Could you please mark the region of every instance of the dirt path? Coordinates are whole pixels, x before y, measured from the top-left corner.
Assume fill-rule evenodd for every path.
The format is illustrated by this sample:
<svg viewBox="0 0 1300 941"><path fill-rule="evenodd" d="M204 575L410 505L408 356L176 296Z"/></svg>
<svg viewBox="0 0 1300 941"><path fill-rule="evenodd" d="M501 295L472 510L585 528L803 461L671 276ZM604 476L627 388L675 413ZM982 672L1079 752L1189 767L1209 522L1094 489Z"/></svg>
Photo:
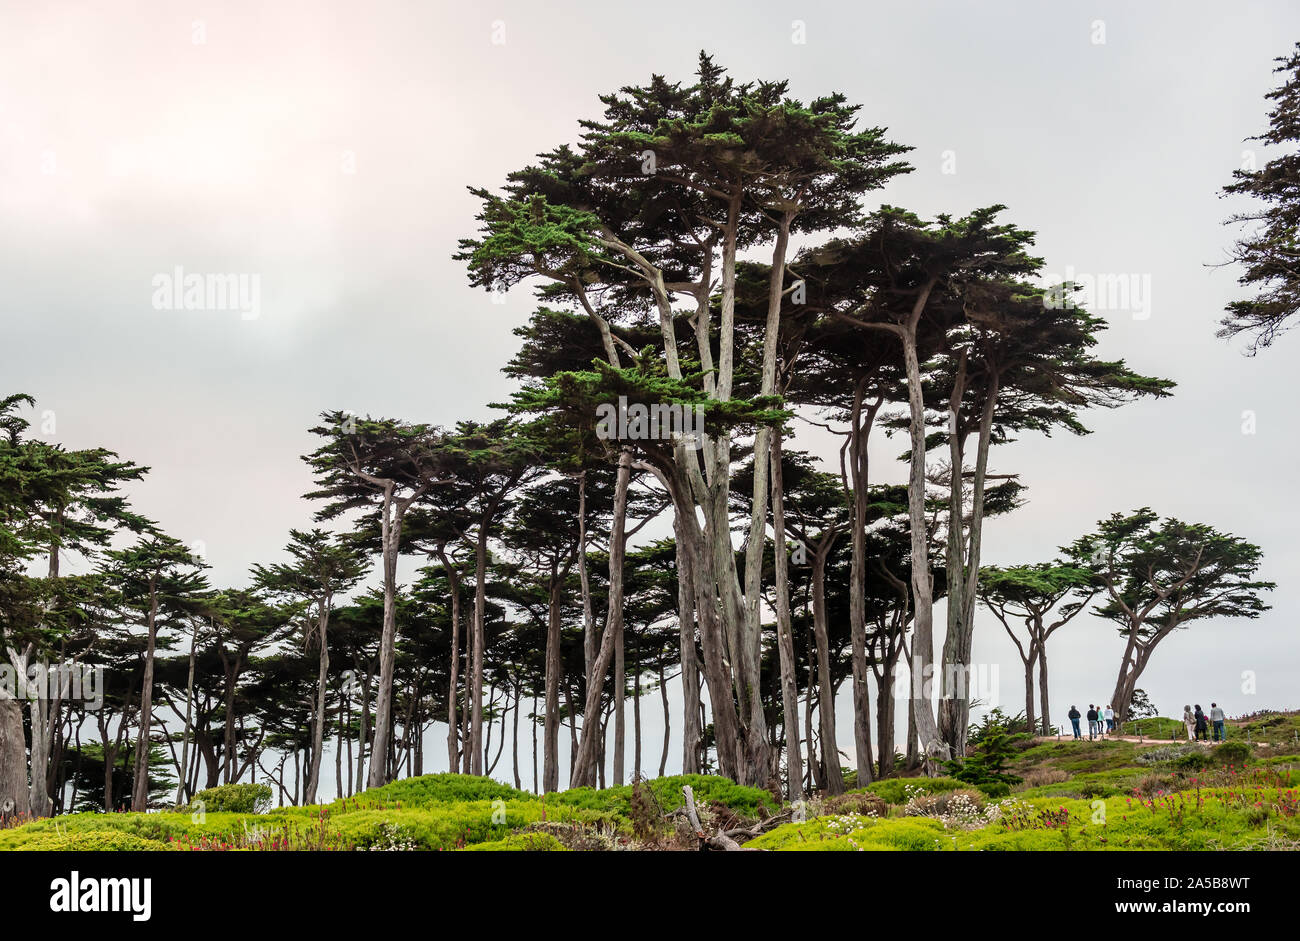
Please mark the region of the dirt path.
<svg viewBox="0 0 1300 941"><path fill-rule="evenodd" d="M1110 735L1093 737L1093 742L1118 741L1127 742L1142 746L1153 746L1183 744L1198 744L1208 747L1218 744L1211 741L1191 742L1183 740L1154 739L1150 737L1140 737L1133 735ZM1071 734L1056 736L1036 736L1035 741L1041 743L1063 742L1076 741ZM1089 737L1085 733L1077 741L1089 741Z"/></svg>

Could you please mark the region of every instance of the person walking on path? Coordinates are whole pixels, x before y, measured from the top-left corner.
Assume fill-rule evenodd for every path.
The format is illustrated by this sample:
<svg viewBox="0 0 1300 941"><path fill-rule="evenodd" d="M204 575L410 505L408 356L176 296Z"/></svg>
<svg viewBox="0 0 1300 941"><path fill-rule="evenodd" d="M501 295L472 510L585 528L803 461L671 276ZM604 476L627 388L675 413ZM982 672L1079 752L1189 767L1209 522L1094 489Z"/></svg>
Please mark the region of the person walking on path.
<svg viewBox="0 0 1300 941"><path fill-rule="evenodd" d="M1115 730L1115 712L1109 704L1105 708L1104 715L1108 732L1113 733Z"/></svg>
<svg viewBox="0 0 1300 941"><path fill-rule="evenodd" d="M1207 717L1198 703L1195 707L1194 719L1195 721L1195 736L1197 741L1208 740L1208 724Z"/></svg>
<svg viewBox="0 0 1300 941"><path fill-rule="evenodd" d="M1097 712L1094 704L1090 704L1087 713L1088 724L1089 732L1088 736L1090 741L1094 740L1096 734L1097 724Z"/></svg>
<svg viewBox="0 0 1300 941"><path fill-rule="evenodd" d="M1188 742L1194 740L1195 734L1195 720L1190 705L1185 705L1182 720L1186 729L1187 737Z"/></svg>
<svg viewBox="0 0 1300 941"><path fill-rule="evenodd" d="M1226 716L1224 710L1214 702L1211 703L1210 719L1213 725L1214 733L1214 741L1221 742L1225 740L1225 726Z"/></svg>
<svg viewBox="0 0 1300 941"><path fill-rule="evenodd" d="M1068 716L1072 724L1073 732L1073 738L1078 741L1081 738L1080 725L1080 719L1081 715L1076 706L1071 705Z"/></svg>

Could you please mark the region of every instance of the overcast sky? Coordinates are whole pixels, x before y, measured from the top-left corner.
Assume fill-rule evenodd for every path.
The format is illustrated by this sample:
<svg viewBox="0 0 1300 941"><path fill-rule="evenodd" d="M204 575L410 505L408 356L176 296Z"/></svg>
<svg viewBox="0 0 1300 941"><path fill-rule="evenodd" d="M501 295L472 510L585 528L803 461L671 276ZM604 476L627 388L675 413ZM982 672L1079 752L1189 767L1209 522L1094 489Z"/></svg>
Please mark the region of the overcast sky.
<svg viewBox="0 0 1300 941"><path fill-rule="evenodd" d="M1014 223L1036 231L1047 272L1130 276L1136 310L1097 310L1111 322L1098 353L1179 383L1175 398L1088 416L1090 437L1028 438L993 452L992 471L1020 473L1029 504L988 527L986 563L1039 562L1109 513L1142 507L1220 528L1262 545L1275 608L1257 621L1202 623L1165 641L1140 682L1165 714L1215 699L1231 713L1297 705L1296 481L1295 336L1253 359L1213 335L1225 303L1241 295L1234 270L1217 267L1233 234L1221 222L1235 207L1217 195L1264 126L1273 60L1300 38L1300 8L1293 3L680 3L649 4L216 3L6 4L0 12L0 393L31 392L67 447L106 446L154 470L130 495L139 509L184 541L204 543L214 584L243 584L250 562L275 558L290 528L308 523L307 429L327 407L445 424L486 415L511 387L500 371L533 304L526 288L493 305L449 256L475 225L467 184L498 186L507 171L576 136L576 120L598 115L597 95L660 73L688 83L701 48L739 79L787 78L799 98L840 90L894 139L913 146L915 172L892 183L877 198L928 215L1003 202ZM1054 714L1110 696L1123 646L1111 624L1085 615L1051 642ZM176 270L258 275L261 306L255 319L233 311L155 310L154 277ZM1001 665L1002 701L1015 712L1023 701L1019 660L998 623L982 614L973 659ZM901 449L895 440L876 447L878 470ZM663 733L654 707L643 710L651 741ZM1257 693L1242 693L1242 671L1256 671ZM841 743L851 743L852 717L844 706ZM1255 434L1243 434L1244 412L1254 413ZM681 766L675 737L668 768Z"/></svg>

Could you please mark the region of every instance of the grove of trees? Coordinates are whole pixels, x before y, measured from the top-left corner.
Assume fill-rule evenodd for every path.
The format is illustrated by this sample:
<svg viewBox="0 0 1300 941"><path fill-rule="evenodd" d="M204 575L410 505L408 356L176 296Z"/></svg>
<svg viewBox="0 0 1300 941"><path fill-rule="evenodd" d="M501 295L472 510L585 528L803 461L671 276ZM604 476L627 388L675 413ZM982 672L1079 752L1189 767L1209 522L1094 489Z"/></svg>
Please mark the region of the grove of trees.
<svg viewBox="0 0 1300 941"><path fill-rule="evenodd" d="M287 533L281 560L254 563L243 587L211 586L201 557L130 506L122 490L149 472L107 450L71 451L31 433L23 394L0 401L0 642L13 682L0 685L0 809L36 815L183 801L204 787L250 779L271 782L283 803L315 803L330 772L341 795L424 772L427 733L445 725L447 767L470 774L512 773L517 787L602 786L665 770L675 733L683 772L714 772L796 798L912 768L936 769L967 754L975 624L1001 622L1024 660L1027 722L1049 730L1047 639L1085 610L1114 623L1127 644L1112 702L1124 707L1161 639L1204 618L1262 613L1259 547L1206 525L1162 518L1148 508L1116 513L1048 559L1002 568L984 565L985 523L1021 509L1025 486L996 460L1003 445L1028 435L1087 434L1086 412L1171 395L1173 384L1098 354L1107 322L1079 306L1073 285L1041 286L1033 232L1008 220L1002 205L928 219L876 199L909 166L907 150L838 93L799 101L783 82L739 82L703 54L693 81L652 80L602 96L603 115L494 186L474 189L481 211L455 257L475 288L532 290L538 301L504 370L515 390L494 419L444 426L326 409L316 426L303 528ZM33 694L41 669L66 663L102 672L102 700ZM1234 321L1275 332L1289 302L1275 295L1264 308L1233 310ZM701 434L666 434L643 415L700 415ZM871 462L882 446L904 452L905 483ZM839 692L854 718L849 750L836 740ZM663 742L644 741L642 712L662 711ZM612 404L627 406L614 434L598 418ZM398 578L402 558L419 563L409 585ZM805 445L839 444L830 463ZM905 742L893 729L906 710Z"/></svg>

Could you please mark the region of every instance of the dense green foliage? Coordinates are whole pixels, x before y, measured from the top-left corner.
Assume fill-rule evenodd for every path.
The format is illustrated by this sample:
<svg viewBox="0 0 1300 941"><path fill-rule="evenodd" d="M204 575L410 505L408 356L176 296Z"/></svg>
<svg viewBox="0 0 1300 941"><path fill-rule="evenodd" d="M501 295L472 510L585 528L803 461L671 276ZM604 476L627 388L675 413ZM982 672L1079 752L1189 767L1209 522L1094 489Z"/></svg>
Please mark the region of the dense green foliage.
<svg viewBox="0 0 1300 941"><path fill-rule="evenodd" d="M271 786L264 784L243 783L245 784L228 784L206 789L196 794L189 807L190 812L196 811L201 807L204 811L244 813L264 813L270 806L272 795Z"/></svg>

